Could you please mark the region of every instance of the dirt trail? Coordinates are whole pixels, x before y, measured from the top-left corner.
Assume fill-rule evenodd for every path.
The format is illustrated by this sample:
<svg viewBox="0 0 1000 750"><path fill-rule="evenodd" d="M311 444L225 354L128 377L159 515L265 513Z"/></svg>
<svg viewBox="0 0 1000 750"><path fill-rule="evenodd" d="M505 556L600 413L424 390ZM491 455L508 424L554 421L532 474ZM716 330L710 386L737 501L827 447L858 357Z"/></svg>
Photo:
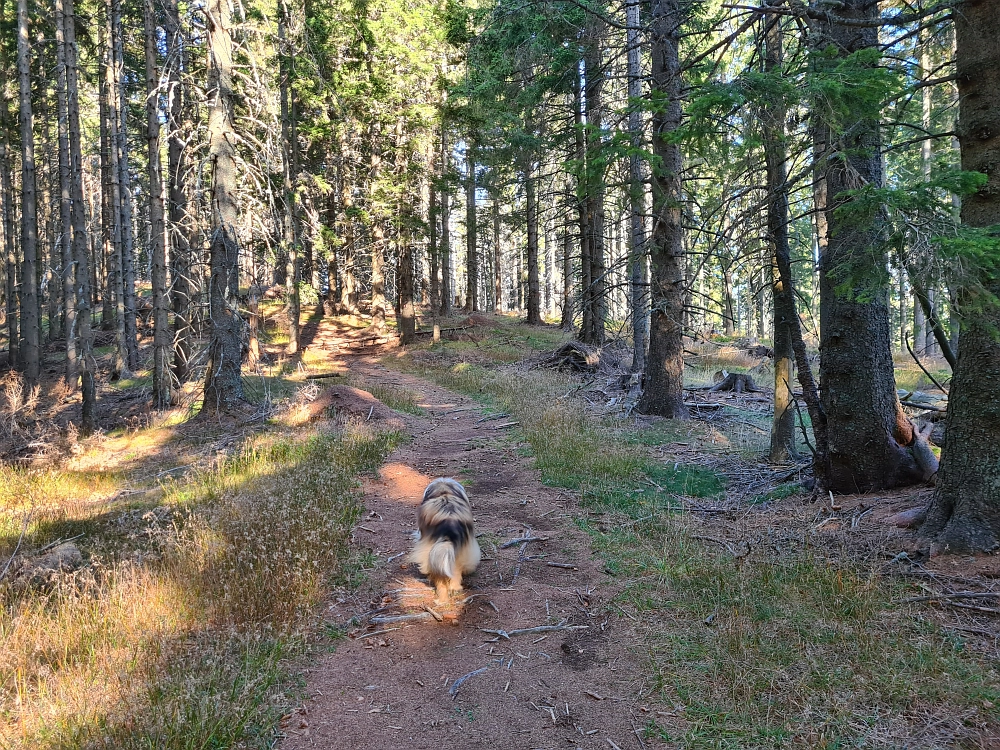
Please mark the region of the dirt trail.
<svg viewBox="0 0 1000 750"><path fill-rule="evenodd" d="M652 715L641 698L650 688L629 649L637 639L626 620L608 602L619 586L591 553L587 539L572 520L582 512L571 494L543 486L528 460L506 438L505 419L487 419L475 402L414 377L387 370L374 357L356 353L333 361L370 380L418 391L426 416L404 418L413 440L393 453L377 478L365 486L366 513L355 532L356 543L372 549L378 562L367 583L352 599L332 602L326 618L341 625L358 616L363 624L307 669L306 701L284 726L283 750L311 748L535 748L641 748L653 745L639 734ZM433 604L433 589L404 558L412 543L416 506L428 481L437 476L454 476L466 485L474 506L484 559L477 573L466 580L465 603L443 608ZM457 615L453 624L430 619L371 624L371 618L424 612L427 604L443 615ZM501 637L483 630L507 630L561 624L574 628ZM504 547L504 542L527 535L546 539Z"/></svg>

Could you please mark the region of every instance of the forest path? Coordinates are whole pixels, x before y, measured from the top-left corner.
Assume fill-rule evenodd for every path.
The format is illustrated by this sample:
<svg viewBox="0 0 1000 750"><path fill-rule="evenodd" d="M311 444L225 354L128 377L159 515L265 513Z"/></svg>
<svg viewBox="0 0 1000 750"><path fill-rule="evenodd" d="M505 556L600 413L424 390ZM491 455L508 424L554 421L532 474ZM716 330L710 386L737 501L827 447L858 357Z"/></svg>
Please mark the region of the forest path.
<svg viewBox="0 0 1000 750"><path fill-rule="evenodd" d="M413 376L388 370L372 355L346 352L329 360L366 379L415 391L426 414L404 418L412 440L395 451L376 478L365 483L365 513L354 533L356 543L372 550L376 561L367 581L351 598L332 601L326 618L341 626L357 616L363 624L306 669L306 701L284 724L283 750L311 748L510 748L644 748L641 731L649 716L640 696L650 687L630 650L640 638L608 603L621 585L607 575L572 518L583 513L572 494L543 486L529 462L506 437L505 419L485 419L481 405ZM434 605L432 588L404 558L412 544L416 507L429 480L450 475L464 482L473 504L484 561L449 607ZM426 613L425 605L446 617L442 623L433 619L371 624L371 618ZM514 635L507 639L482 629L509 631L562 623L576 628ZM505 547L503 543L524 535L544 539Z"/></svg>

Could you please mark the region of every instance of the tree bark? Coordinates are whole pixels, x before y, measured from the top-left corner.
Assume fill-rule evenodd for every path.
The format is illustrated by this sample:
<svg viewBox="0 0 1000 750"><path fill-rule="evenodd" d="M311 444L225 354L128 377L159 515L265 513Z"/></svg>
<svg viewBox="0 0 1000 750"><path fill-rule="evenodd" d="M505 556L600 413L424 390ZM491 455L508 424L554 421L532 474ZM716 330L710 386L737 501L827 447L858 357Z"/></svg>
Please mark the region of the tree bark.
<svg viewBox="0 0 1000 750"><path fill-rule="evenodd" d="M93 338L91 328L92 293L86 208L84 194L79 97L78 51L75 35L75 0L64 0L64 31L66 48L68 133L70 154L71 201L71 215L73 234L73 248L76 315L76 336L78 344L78 370L80 377L82 407L81 412L80 435L90 435L96 428L96 387L95 383L96 363L93 354Z"/></svg>
<svg viewBox="0 0 1000 750"><path fill-rule="evenodd" d="M493 311L497 314L502 313L502 258L501 235L501 217L499 201L499 194L495 194L492 202L493 222Z"/></svg>
<svg viewBox="0 0 1000 750"><path fill-rule="evenodd" d="M115 352L111 368L111 379L116 380L130 376L125 307L125 290L123 222L125 213L122 207L121 154L118 130L120 124L117 73L117 61L113 4L117 5L118 0L105 0L106 17L103 29L105 62L102 82L104 90L102 118L105 122L106 132L107 159L105 171L109 182L106 183L107 196L104 203L111 246L108 286L113 289L114 309L113 320L115 328Z"/></svg>
<svg viewBox="0 0 1000 750"><path fill-rule="evenodd" d="M643 118L641 109L643 73L641 66L641 40L640 0L631 0L627 7L627 55L629 107L628 122L631 152L629 156L629 198L630 202L629 229L630 302L632 319L633 351L632 373L641 373L645 370L646 352L649 345L649 320L647 286L648 260L645 235L646 193L642 159L639 154L643 145Z"/></svg>
<svg viewBox="0 0 1000 750"><path fill-rule="evenodd" d="M33 388L38 382L40 371L40 330L37 267L38 239L33 120L31 85L29 22L27 0L18 0L18 39L17 44L22 168L21 231L22 270L21 277L21 331L22 337L20 358L28 385Z"/></svg>
<svg viewBox="0 0 1000 750"><path fill-rule="evenodd" d="M415 329L414 280L412 242L407 228L401 227L399 246L397 291L399 298L399 323L400 343L405 345L413 342L416 337Z"/></svg>
<svg viewBox="0 0 1000 750"><path fill-rule="evenodd" d="M570 213L567 209L565 214L567 218L564 227L562 263L563 279L563 286L562 295L563 301L560 324L561 329L565 331L572 331L574 327L574 279L572 259L573 253L573 233L569 218Z"/></svg>
<svg viewBox="0 0 1000 750"><path fill-rule="evenodd" d="M534 174L534 163L529 159L526 163L523 171L525 180L527 235L526 257L527 267L527 324L532 325L541 325L539 275L538 208L536 194L536 178Z"/></svg>
<svg viewBox="0 0 1000 750"><path fill-rule="evenodd" d="M441 288L440 315L445 316L451 312L454 296L454 289L452 283L452 263L450 243L450 195L447 183L447 177L450 163L446 125L442 119L440 142L440 162L439 166L441 178L440 208L441 216L440 252L441 262Z"/></svg>
<svg viewBox="0 0 1000 750"><path fill-rule="evenodd" d="M429 232L428 245L430 310L432 318L436 319L440 310L441 298L440 274L441 270L438 223L440 216L438 205L438 191L434 181L435 164L438 159L437 144L432 144L428 158L429 167L428 204L428 228Z"/></svg>
<svg viewBox="0 0 1000 750"><path fill-rule="evenodd" d="M371 310L372 326L377 332L385 328L387 309L385 294L385 280L384 276L385 254L385 233L380 218L374 218L371 228L372 237L371 280L372 287Z"/></svg>
<svg viewBox="0 0 1000 750"><path fill-rule="evenodd" d="M994 551L1000 547L1000 442L996 438L996 427L1000 420L1000 343L996 336L1000 313L995 303L1000 287L995 275L985 271L980 279L993 298L984 310L968 306L962 321L957 360L949 394L945 443L935 492L921 533L934 541L931 552ZM969 0L956 15L957 52L956 57L959 92L959 134L962 169L988 174L988 181L977 194L964 198L961 211L962 222L970 227L995 227L1000 209L1000 173L994 168L1000 159L1000 50L995 30L1000 27L1000 6L988 0ZM959 300L971 303L971 289L959 292ZM1000 241L994 232L993 243Z"/></svg>
<svg viewBox="0 0 1000 750"><path fill-rule="evenodd" d="M0 193L4 238L6 312L8 336L8 363L11 368L19 367L18 265L17 246L14 236L13 185L11 170L12 154L9 142L11 119L7 97L0 97L0 158ZM6 91L8 61L3 58L0 74L0 86Z"/></svg>
<svg viewBox="0 0 1000 750"><path fill-rule="evenodd" d="M794 290L786 285L779 270L779 257L786 261L790 257L788 227L787 151L785 141L786 105L779 94L765 104L762 112L763 140L767 179L768 200L767 211L767 241L770 249L772 270L774 376L774 410L770 438L769 457L772 462L783 462L797 456L795 445L795 416L791 384L793 367L792 326L798 327L798 319L795 311ZM773 15L766 19L764 35L764 72L773 76L781 75L783 52L781 16Z"/></svg>
<svg viewBox="0 0 1000 750"><path fill-rule="evenodd" d="M145 0L144 11L145 50L147 141L147 166L149 186L149 204L151 275L153 314L153 407L159 409L167 408L172 402L171 388L170 357L171 340L169 327L164 210L160 156L159 79L157 40L157 27L153 0Z"/></svg>
<svg viewBox="0 0 1000 750"><path fill-rule="evenodd" d="M165 0L163 29L166 39L167 59L170 63L168 75L168 111L167 115L168 137L167 151L168 165L168 209L171 271L170 302L174 314L173 343L174 350L173 373L179 383L185 382L189 376L192 332L191 323L191 249L188 236L187 198L185 188L185 176L186 166L183 134L185 130L186 110L181 73L184 67L185 55L177 0Z"/></svg>
<svg viewBox="0 0 1000 750"><path fill-rule="evenodd" d="M300 302L299 285L301 278L299 243L300 235L297 200L294 183L297 178L298 164L297 129L295 121L295 108L294 95L291 89L292 65L292 55L287 36L287 29L290 18L286 1L281 0L279 10L278 36L279 42L279 63L280 109L283 149L284 209L283 255L287 258L287 306L289 329L289 340L286 350L288 354L295 354L299 351L300 319Z"/></svg>
<svg viewBox="0 0 1000 750"><path fill-rule="evenodd" d="M585 315L584 326L581 331L581 340L591 345L602 345L605 339L606 310L605 214L604 204L605 190L604 164L601 157L602 145L601 140L604 75L601 69L604 23L595 21L591 32L584 61L585 79L584 102L586 119L585 170L586 177L584 198L586 219L584 230L586 237L587 265L583 294Z"/></svg>
<svg viewBox="0 0 1000 750"><path fill-rule="evenodd" d="M587 143L584 119L583 83L578 72L574 77L574 99L573 103L575 144L575 159L577 163L578 175L576 189L577 211L579 224L581 307L580 339L585 342L593 328L593 300L590 290L592 285L591 236L590 203L587 198L589 187L589 175L587 167Z"/></svg>
<svg viewBox="0 0 1000 750"><path fill-rule="evenodd" d="M732 261L725 258L720 258L723 274L723 313L724 335L730 337L735 336L735 324L734 303L732 291L733 280L732 279Z"/></svg>
<svg viewBox="0 0 1000 750"><path fill-rule="evenodd" d="M233 126L234 93L232 80L233 48L230 27L229 6L226 0L209 0L206 15L209 60L207 85L209 106L208 127L211 173L210 194L212 209L209 296L210 339L203 411L209 413L229 411L244 401L241 368L243 357L243 321L237 309L239 261L239 246L236 226L239 212L235 200L237 181L234 145L236 138Z"/></svg>
<svg viewBox="0 0 1000 750"><path fill-rule="evenodd" d="M339 144L339 154L338 175L340 191L341 223L341 234L343 238L343 263L341 267L341 296L340 300L342 308L351 314L358 314L358 298L356 274L356 245L354 207L354 177L351 169L352 159L351 148L347 133L340 132L338 136Z"/></svg>
<svg viewBox="0 0 1000 750"><path fill-rule="evenodd" d="M121 246L122 300L126 365L128 370L134 372L138 367L138 337L136 316L135 249L133 221L134 213L132 196L127 131L128 102L125 81L124 45L121 16L121 0L111 0L112 18L111 38L113 42L114 82L111 95L117 94L117 163L120 174L119 180L122 242Z"/></svg>
<svg viewBox="0 0 1000 750"><path fill-rule="evenodd" d="M896 395L891 345L887 259L882 229L885 219L881 212L861 213L843 193L866 184L882 185L878 106L858 103L852 112L854 118L842 132L833 133L825 160L828 196L825 212L829 228L826 251L820 262L821 322L820 326L822 402L827 419L829 446L824 473L829 490L848 493L869 492L920 482L924 474L907 448L915 443L916 434ZM836 22L826 29L839 57L824 60L827 65L838 65L841 56L877 47L878 0L847 0L837 12L841 18L874 25L861 27Z"/></svg>
<svg viewBox="0 0 1000 750"><path fill-rule="evenodd" d="M651 47L651 93L665 103L654 112L652 126L655 161L652 176L654 225L651 240L651 314L650 343L645 372L645 387L638 406L640 412L672 418L686 418L688 414L683 398L683 342L684 274L683 233L681 218L681 174L682 160L679 146L669 141L681 124L681 74L678 48L682 15L680 0L652 0Z"/></svg>
<svg viewBox="0 0 1000 750"><path fill-rule="evenodd" d="M465 307L468 312L479 311L478 282L477 228L476 191L476 169L475 150L470 138L466 146L466 153L467 173L465 185L466 191L466 257L467 285Z"/></svg>
<svg viewBox="0 0 1000 750"><path fill-rule="evenodd" d="M60 186L60 245L62 257L62 281L65 318L66 365L65 378L67 385L72 388L76 387L78 375L77 371L76 316L73 249L72 194L69 136L67 47L65 33L67 22L63 0L55 0L55 17L57 52L57 96Z"/></svg>

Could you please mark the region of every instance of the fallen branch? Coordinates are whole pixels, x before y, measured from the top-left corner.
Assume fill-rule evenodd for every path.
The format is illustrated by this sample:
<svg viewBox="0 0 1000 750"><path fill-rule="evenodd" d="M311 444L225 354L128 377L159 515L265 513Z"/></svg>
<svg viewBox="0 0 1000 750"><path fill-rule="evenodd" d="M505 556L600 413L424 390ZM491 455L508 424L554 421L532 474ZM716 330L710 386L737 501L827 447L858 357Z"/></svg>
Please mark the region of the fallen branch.
<svg viewBox="0 0 1000 750"><path fill-rule="evenodd" d="M948 594L943 593L902 599L899 603L911 603L929 601L941 599L972 598L995 598L1000 597L1000 592L979 592L968 591L964 592L959 592Z"/></svg>
<svg viewBox="0 0 1000 750"><path fill-rule="evenodd" d="M536 633L549 632L567 630L589 629L590 625L567 625L563 623L555 625L545 625L507 631L503 630L481 629L480 630L503 638L509 640L515 636Z"/></svg>
<svg viewBox="0 0 1000 750"><path fill-rule="evenodd" d="M432 616L436 621L441 622L444 620L443 616L429 606L425 605L424 610Z"/></svg>
<svg viewBox="0 0 1000 750"><path fill-rule="evenodd" d="M440 334L463 331L467 330L474 326L461 326L463 327L440 328L439 331ZM433 329L429 329L425 330L416 331L414 335L420 336L421 335L430 335L434 333Z"/></svg>
<svg viewBox="0 0 1000 750"><path fill-rule="evenodd" d="M499 549L505 549L525 543L537 541L548 541L550 537L533 537L529 536L527 537L521 537L509 540L501 545Z"/></svg>
<svg viewBox="0 0 1000 750"><path fill-rule="evenodd" d="M370 637L387 633L401 629L400 627L395 627L393 628L386 628L381 630L368 633L356 637L356 640L361 640Z"/></svg>
<svg viewBox="0 0 1000 750"><path fill-rule="evenodd" d="M306 376L306 380L316 380L332 378L343 377L342 373L336 372L332 372L328 373L324 373L310 374Z"/></svg>
<svg viewBox="0 0 1000 750"><path fill-rule="evenodd" d="M428 612L421 612L419 613L380 617L371 617L371 623L378 625L382 625L400 622L431 619L432 615Z"/></svg>
<svg viewBox="0 0 1000 750"><path fill-rule="evenodd" d="M488 669L488 667L482 667L482 668L475 670L456 679L449 689L449 694L453 696L453 699L457 697L457 690L468 678L485 673Z"/></svg>

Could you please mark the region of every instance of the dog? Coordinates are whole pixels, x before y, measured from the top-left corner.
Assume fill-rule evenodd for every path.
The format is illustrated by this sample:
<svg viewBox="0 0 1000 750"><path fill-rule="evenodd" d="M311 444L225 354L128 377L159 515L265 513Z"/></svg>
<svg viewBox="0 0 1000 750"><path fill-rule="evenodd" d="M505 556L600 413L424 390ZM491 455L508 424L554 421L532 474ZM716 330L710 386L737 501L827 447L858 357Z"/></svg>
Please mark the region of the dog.
<svg viewBox="0 0 1000 750"><path fill-rule="evenodd" d="M481 559L481 552L474 534L474 520L468 496L460 483L452 478L439 478L432 481L425 490L417 515L420 537L408 559L419 566L419 570L430 579L435 588L437 601L446 602L450 592L462 591L462 577L475 571Z"/></svg>

